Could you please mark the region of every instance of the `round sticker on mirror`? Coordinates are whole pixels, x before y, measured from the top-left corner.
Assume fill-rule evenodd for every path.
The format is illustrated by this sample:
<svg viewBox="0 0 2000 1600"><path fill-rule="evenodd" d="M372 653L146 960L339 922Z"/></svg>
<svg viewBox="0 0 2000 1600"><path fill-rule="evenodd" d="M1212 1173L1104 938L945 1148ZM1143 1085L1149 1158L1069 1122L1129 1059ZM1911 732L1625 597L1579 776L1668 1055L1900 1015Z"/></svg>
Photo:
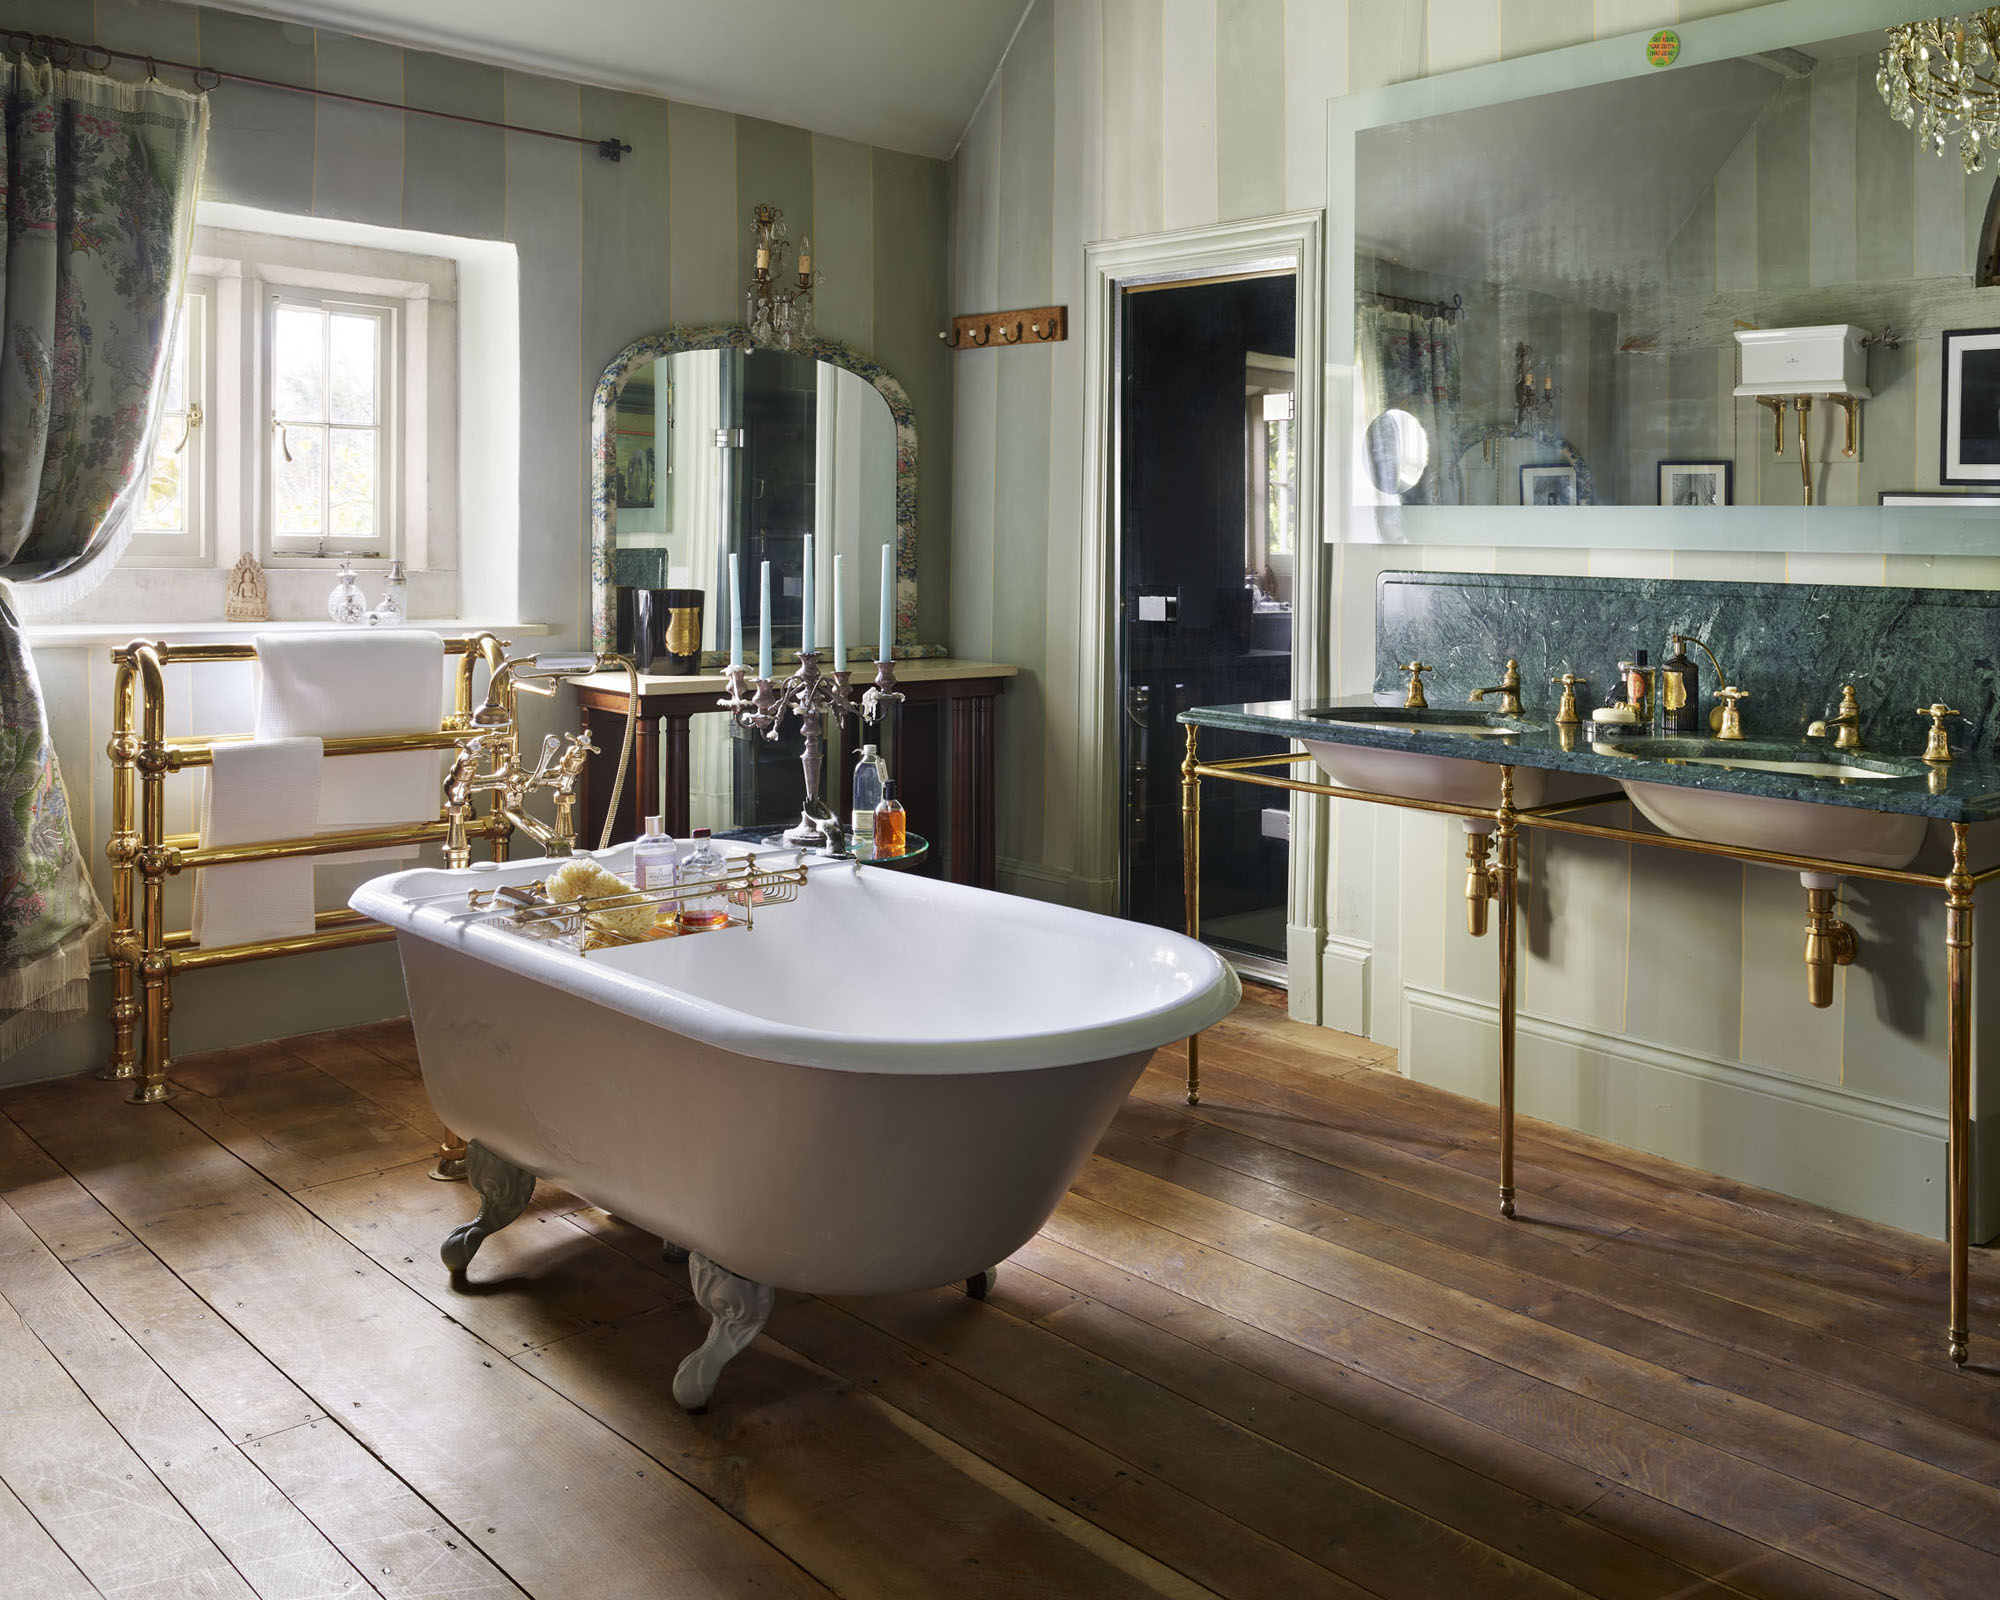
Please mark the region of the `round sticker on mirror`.
<svg viewBox="0 0 2000 1600"><path fill-rule="evenodd" d="M1681 41L1678 33L1670 29L1662 29L1653 34L1647 43L1647 61L1651 67L1660 68L1672 65L1678 58L1681 48Z"/></svg>

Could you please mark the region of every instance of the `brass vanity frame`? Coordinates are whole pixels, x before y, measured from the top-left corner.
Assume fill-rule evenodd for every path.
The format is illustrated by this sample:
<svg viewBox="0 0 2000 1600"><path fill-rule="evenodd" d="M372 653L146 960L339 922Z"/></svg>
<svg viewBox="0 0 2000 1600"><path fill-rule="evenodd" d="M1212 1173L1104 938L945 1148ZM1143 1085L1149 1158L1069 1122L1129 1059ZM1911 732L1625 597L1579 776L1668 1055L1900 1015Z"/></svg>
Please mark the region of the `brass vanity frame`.
<svg viewBox="0 0 2000 1600"><path fill-rule="evenodd" d="M255 662L254 644L174 644L137 640L113 651L113 730L110 742L112 829L106 852L111 864L111 1050L100 1078L132 1082L131 1104L167 1101L173 975L178 972L389 940L395 930L348 909L318 912L313 933L219 947L194 946L192 929L167 931L164 900L166 878L183 870L444 841L452 825L442 812L437 820L234 845L202 845L198 834L165 833L165 784L168 773L212 764L216 745L245 741L248 734L167 738L164 670L168 665ZM479 660L495 672L505 659L506 640L485 633L445 640L446 655L458 657L453 708L438 731L325 739L327 757L453 748L471 726L473 677ZM491 814L468 825L467 832L489 840L494 860L506 860L512 828L495 794ZM510 687L504 689L510 721L515 711Z"/></svg>
<svg viewBox="0 0 2000 1600"><path fill-rule="evenodd" d="M1188 723L1182 775L1182 820L1187 934L1200 937L1200 782L1208 778L1494 822L1493 865L1485 870L1498 913L1500 1072L1499 1099L1499 1201L1503 1217L1515 1216L1514 1154L1519 833L1521 827L1721 857L1760 865L1937 889L1946 895L1948 1129L1949 1358L1962 1366L1968 1357L1968 1259L1970 1226L1971 966L1975 890L2000 875L2000 865L1975 874L1968 867L1969 824L1952 822L1952 869L1944 876L1719 844L1576 820L1567 814L1625 800L1622 793L1597 795L1520 810L1513 803L1514 768L1500 763L1501 804L1494 809L1363 791L1259 771L1313 761L1309 751L1202 763L1198 751L1199 724ZM1199 1035L1187 1040L1187 1103L1199 1104Z"/></svg>

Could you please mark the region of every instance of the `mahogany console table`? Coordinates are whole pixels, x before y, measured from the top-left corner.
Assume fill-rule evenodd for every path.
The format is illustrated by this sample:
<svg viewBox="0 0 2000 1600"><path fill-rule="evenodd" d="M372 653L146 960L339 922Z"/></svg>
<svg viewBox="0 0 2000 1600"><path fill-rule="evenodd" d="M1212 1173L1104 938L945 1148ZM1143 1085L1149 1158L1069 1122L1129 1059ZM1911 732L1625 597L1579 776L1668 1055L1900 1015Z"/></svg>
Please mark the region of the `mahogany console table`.
<svg viewBox="0 0 2000 1600"><path fill-rule="evenodd" d="M995 888L995 700L1018 670L1012 664L944 659L898 661L897 680L905 701L892 709L893 770L914 829L943 844L941 874L952 881ZM695 714L722 714L717 703L728 687L722 673L680 677L640 675L640 716L633 759L612 836L614 842L636 837L641 818L658 812L669 832L684 838L690 830L688 723ZM583 839L595 843L601 829L624 729L628 685L622 671L576 679L579 707L600 751L586 766L580 793ZM824 791L838 815L845 813L847 743L830 741ZM659 793L661 719L666 739L666 794ZM930 871L940 868L934 851Z"/></svg>

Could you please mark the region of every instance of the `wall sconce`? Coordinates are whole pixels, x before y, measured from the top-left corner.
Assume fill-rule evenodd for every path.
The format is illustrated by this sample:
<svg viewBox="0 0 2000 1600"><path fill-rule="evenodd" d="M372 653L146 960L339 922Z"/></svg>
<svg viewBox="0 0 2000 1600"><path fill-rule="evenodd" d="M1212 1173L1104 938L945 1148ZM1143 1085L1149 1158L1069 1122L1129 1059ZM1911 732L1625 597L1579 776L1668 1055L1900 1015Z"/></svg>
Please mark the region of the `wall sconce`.
<svg viewBox="0 0 2000 1600"><path fill-rule="evenodd" d="M754 343L788 349L816 337L813 316L814 289L819 275L813 271L810 238L801 238L797 270L788 286L779 287L789 246L782 210L761 203L755 206L750 230L757 245L752 279L745 291L745 321Z"/></svg>
<svg viewBox="0 0 2000 1600"><path fill-rule="evenodd" d="M1516 372L1513 389L1517 431L1529 428L1552 429L1557 415L1561 393L1553 381L1554 365L1546 359L1539 364L1539 373L1526 343L1517 343L1515 354Z"/></svg>

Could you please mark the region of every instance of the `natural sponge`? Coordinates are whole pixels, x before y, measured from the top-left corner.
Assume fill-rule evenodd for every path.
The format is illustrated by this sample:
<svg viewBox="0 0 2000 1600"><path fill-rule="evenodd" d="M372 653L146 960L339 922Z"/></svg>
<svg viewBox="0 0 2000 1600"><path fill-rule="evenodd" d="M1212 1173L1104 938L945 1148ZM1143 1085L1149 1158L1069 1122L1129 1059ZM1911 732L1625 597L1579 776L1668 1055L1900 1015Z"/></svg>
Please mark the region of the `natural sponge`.
<svg viewBox="0 0 2000 1600"><path fill-rule="evenodd" d="M586 901L633 894L633 889L624 880L587 859L577 858L566 863L545 880L545 891L551 902ZM654 922L658 908L651 904L637 904L587 914L587 922L594 929L632 939L644 938Z"/></svg>

